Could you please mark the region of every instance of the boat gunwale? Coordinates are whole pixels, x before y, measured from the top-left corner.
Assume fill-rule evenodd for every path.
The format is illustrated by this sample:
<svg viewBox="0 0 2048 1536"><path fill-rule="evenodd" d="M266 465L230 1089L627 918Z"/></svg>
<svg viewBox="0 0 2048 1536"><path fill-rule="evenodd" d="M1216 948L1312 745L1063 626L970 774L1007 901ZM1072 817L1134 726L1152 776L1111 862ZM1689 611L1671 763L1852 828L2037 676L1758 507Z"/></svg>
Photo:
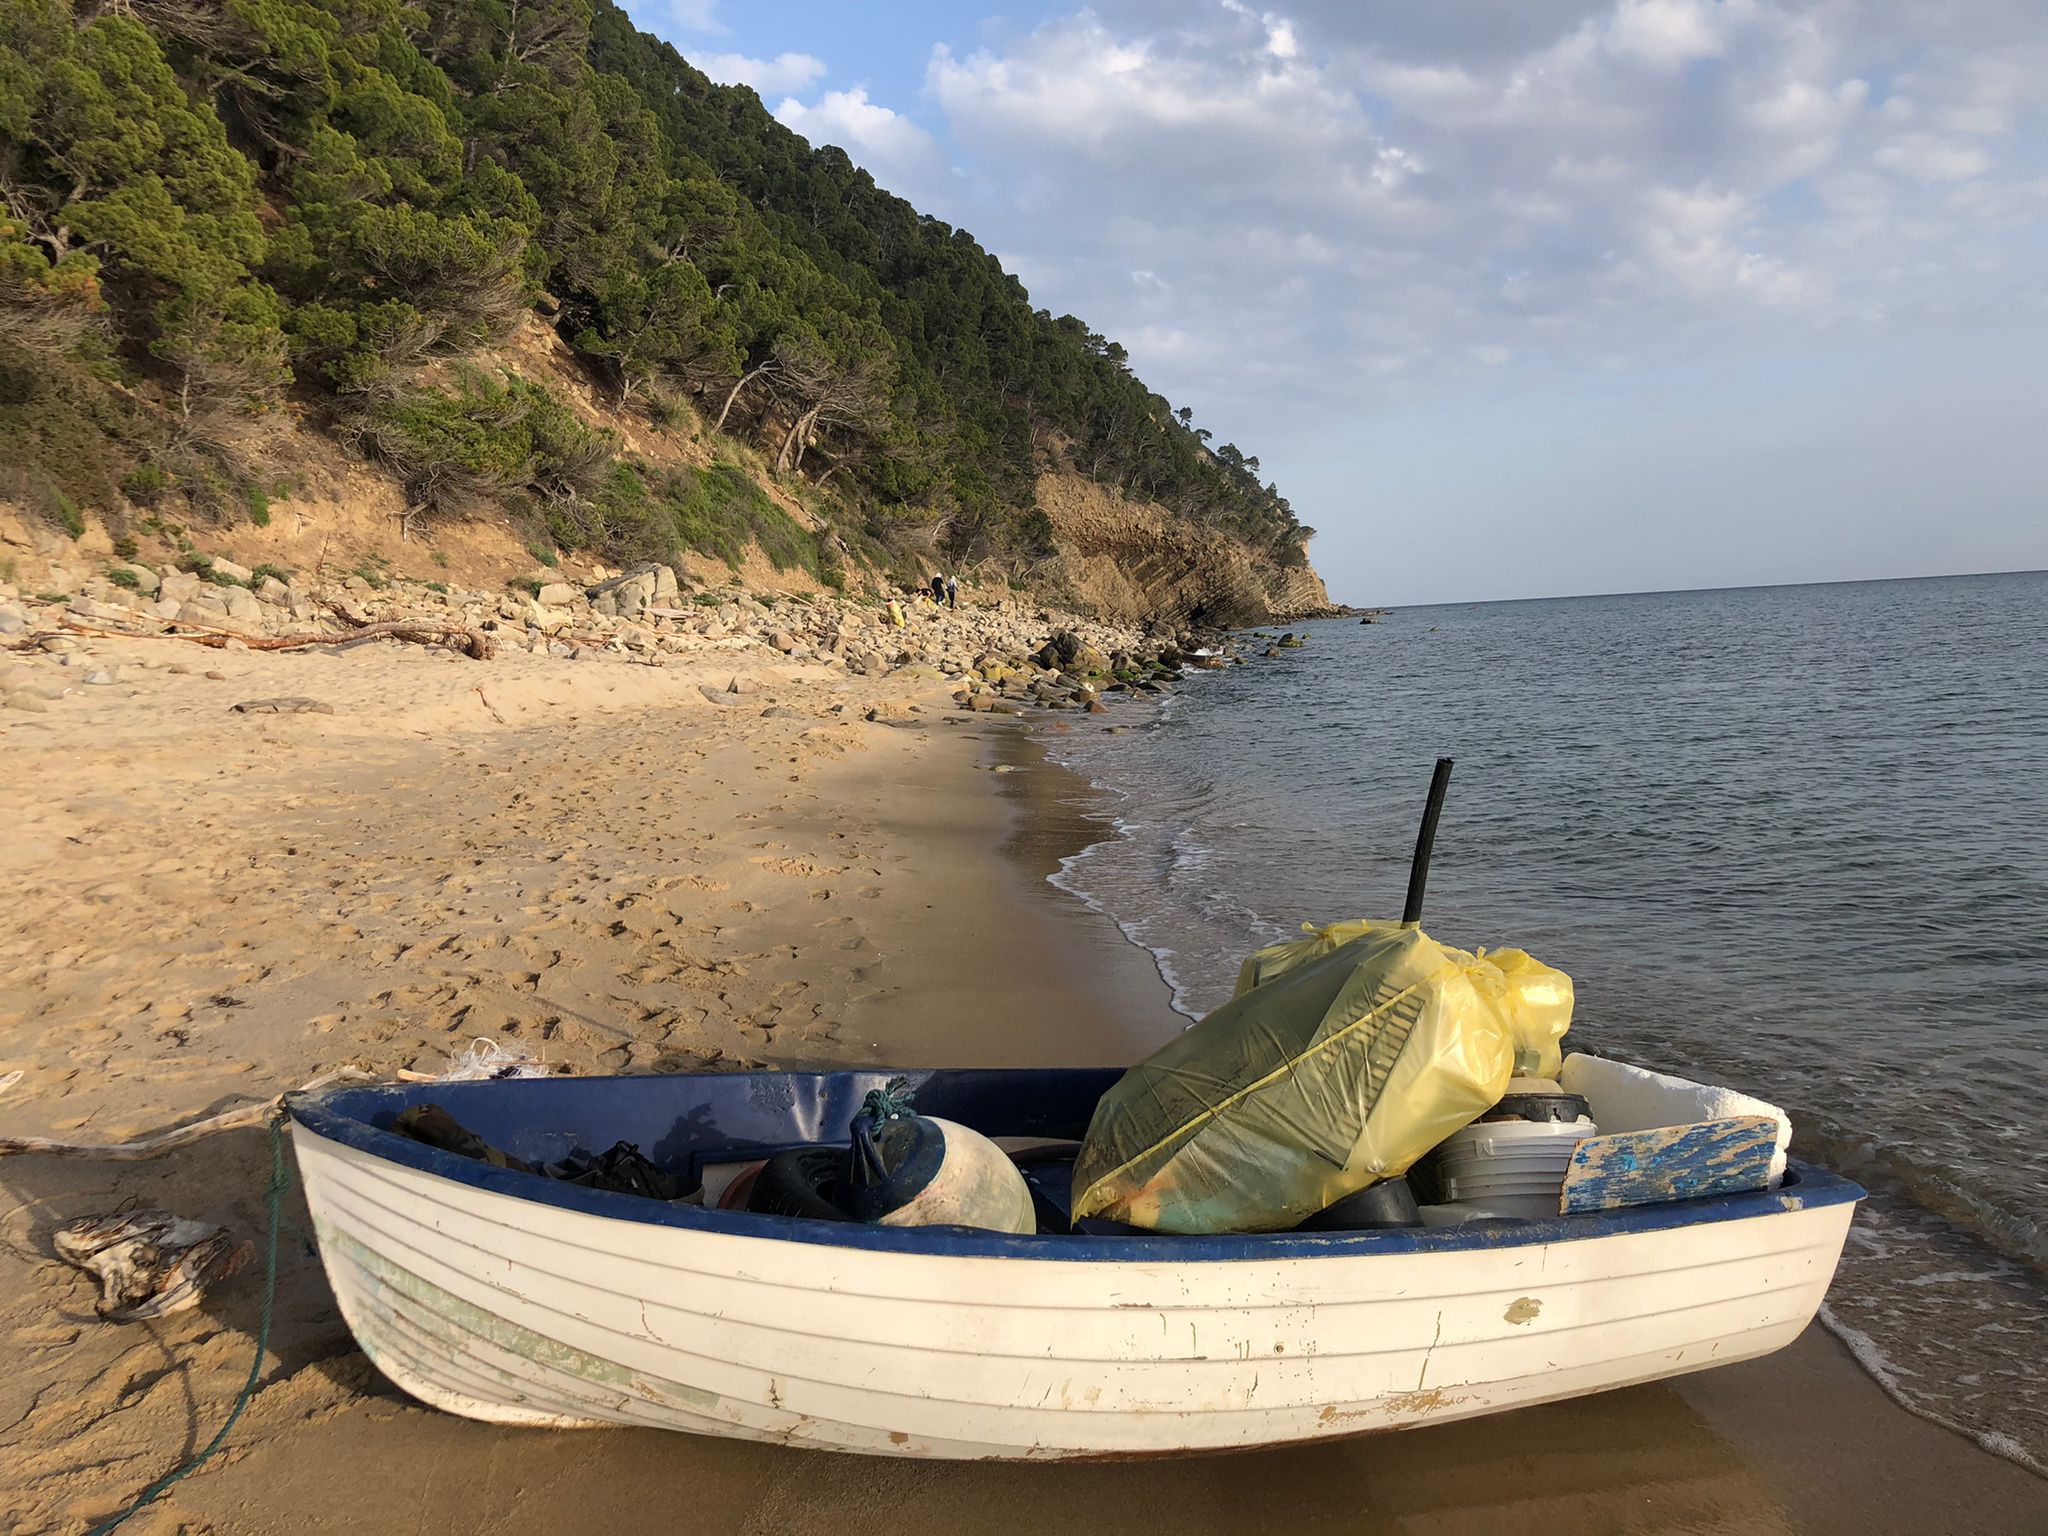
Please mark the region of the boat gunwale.
<svg viewBox="0 0 2048 1536"><path fill-rule="evenodd" d="M1464 1253L1517 1249L1753 1219L1859 1201L1866 1191L1827 1169L1793 1160L1783 1187L1551 1218L1376 1231L1126 1235L1009 1234L954 1227L890 1227L708 1208L583 1187L492 1165L436 1149L330 1107L331 1096L288 1099L286 1108L298 1128L371 1157L485 1192L606 1220L744 1238L913 1255L1142 1265ZM387 1093L395 1100L418 1094L417 1084L403 1088L342 1090L350 1096ZM753 1076L829 1076L838 1074L766 1073Z"/></svg>

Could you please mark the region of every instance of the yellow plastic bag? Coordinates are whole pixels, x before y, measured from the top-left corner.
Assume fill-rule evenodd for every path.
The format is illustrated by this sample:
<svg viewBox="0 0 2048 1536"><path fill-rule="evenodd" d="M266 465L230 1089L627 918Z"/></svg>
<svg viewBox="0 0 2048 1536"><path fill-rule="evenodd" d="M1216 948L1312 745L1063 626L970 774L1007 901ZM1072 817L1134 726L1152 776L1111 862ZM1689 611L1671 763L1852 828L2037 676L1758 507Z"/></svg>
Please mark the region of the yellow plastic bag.
<svg viewBox="0 0 2048 1536"><path fill-rule="evenodd" d="M1517 948L1478 952L1501 971L1507 985L1502 1004L1516 1044L1516 1076L1556 1079L1562 1067L1561 1041L1569 1029L1576 995L1571 978Z"/></svg>
<svg viewBox="0 0 2048 1536"><path fill-rule="evenodd" d="M1513 1074L1517 1037L1505 1013L1508 980L1490 960L1438 944L1416 928L1371 921L1340 925L1252 957L1238 995L1124 1076L1098 1104L1075 1169L1073 1215L1109 1217L1149 1229L1182 1233L1284 1230L1377 1180L1403 1174L1418 1158L1498 1101Z"/></svg>
<svg viewBox="0 0 2048 1536"><path fill-rule="evenodd" d="M1256 951L1242 963L1235 995L1240 995L1300 964L1371 932L1398 929L1400 924L1374 919L1357 919L1343 921L1319 927L1313 924L1302 925L1307 938L1277 943Z"/></svg>

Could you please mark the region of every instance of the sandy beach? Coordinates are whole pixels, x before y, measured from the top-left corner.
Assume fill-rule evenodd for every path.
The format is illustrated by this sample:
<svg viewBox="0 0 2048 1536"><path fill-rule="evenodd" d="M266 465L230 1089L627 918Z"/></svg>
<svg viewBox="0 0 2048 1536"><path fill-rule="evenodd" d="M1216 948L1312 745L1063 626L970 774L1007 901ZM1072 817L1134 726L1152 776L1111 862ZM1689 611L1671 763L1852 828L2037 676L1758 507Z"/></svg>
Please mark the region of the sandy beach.
<svg viewBox="0 0 2048 1536"><path fill-rule="evenodd" d="M135 681L0 720L7 799L0 849L0 1078L0 1121L10 1133L113 1140L262 1098L338 1066L439 1071L480 1037L583 1074L830 1063L1124 1063L1179 1026L1148 956L1042 876L1090 835L1084 785L1043 764L1015 722L956 710L943 687L798 665L642 666L515 654L484 665L414 646L275 656L107 640ZM2039 1530L2048 1522L2048 1484L1894 1407L1833 1339L1816 1329L1780 1356L1666 1383L1395 1436L1255 1455L1089 1468L894 1463L639 1431L555 1433L499 1429L420 1408L381 1379L350 1342L306 1238L303 1207L289 1204L274 1331L260 1389L223 1453L126 1528L141 1533L618 1531L835 1532L879 1519L931 1530L1444 1532ZM210 1438L247 1371L260 1309L260 1272L245 1269L187 1314L144 1326L99 1321L89 1278L51 1258L49 1232L71 1219L139 1201L261 1238L267 1139L247 1129L149 1163L0 1160L0 1526L24 1534L81 1532ZM333 713L231 714L240 699L299 694ZM699 691L738 676L746 707L719 707Z"/></svg>

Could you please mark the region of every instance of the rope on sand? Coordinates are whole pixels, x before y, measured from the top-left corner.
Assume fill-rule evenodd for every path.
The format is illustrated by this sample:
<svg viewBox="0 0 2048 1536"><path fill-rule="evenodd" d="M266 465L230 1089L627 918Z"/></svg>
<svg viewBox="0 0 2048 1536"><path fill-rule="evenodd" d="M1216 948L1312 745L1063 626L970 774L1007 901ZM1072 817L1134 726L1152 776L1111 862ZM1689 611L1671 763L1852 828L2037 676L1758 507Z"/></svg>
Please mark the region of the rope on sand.
<svg viewBox="0 0 2048 1536"><path fill-rule="evenodd" d="M281 1107L272 1105L269 1117L271 1168L267 1190L267 1236L264 1284L255 1353L246 1379L219 1430L206 1445L180 1465L142 1490L121 1512L93 1527L89 1536L106 1536L162 1495L219 1451L257 1390L272 1327L277 1276L281 1202L290 1182L283 1153L283 1129L286 1117Z"/></svg>

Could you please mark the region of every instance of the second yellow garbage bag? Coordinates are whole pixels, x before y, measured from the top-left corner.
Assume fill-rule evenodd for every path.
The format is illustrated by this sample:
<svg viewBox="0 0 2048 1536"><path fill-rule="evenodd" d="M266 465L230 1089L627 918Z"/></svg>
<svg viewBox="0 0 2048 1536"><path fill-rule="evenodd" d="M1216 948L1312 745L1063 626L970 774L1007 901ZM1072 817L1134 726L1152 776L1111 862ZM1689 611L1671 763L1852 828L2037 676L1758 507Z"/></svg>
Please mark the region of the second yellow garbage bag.
<svg viewBox="0 0 2048 1536"><path fill-rule="evenodd" d="M1075 1169L1073 1215L1107 1217L1148 1229L1180 1233L1287 1230L1344 1196L1404 1172L1421 1156L1497 1102L1514 1072L1518 1038L1504 1007L1509 979L1490 960L1439 944L1416 928L1390 923L1343 924L1273 953L1260 976L1248 961L1244 990L1124 1076L1098 1104Z"/></svg>
<svg viewBox="0 0 2048 1536"><path fill-rule="evenodd" d="M1516 1042L1516 1077L1558 1078L1562 1062L1561 1041L1570 1024L1576 997L1572 978L1517 948L1478 952L1501 971L1506 983L1502 1007Z"/></svg>

